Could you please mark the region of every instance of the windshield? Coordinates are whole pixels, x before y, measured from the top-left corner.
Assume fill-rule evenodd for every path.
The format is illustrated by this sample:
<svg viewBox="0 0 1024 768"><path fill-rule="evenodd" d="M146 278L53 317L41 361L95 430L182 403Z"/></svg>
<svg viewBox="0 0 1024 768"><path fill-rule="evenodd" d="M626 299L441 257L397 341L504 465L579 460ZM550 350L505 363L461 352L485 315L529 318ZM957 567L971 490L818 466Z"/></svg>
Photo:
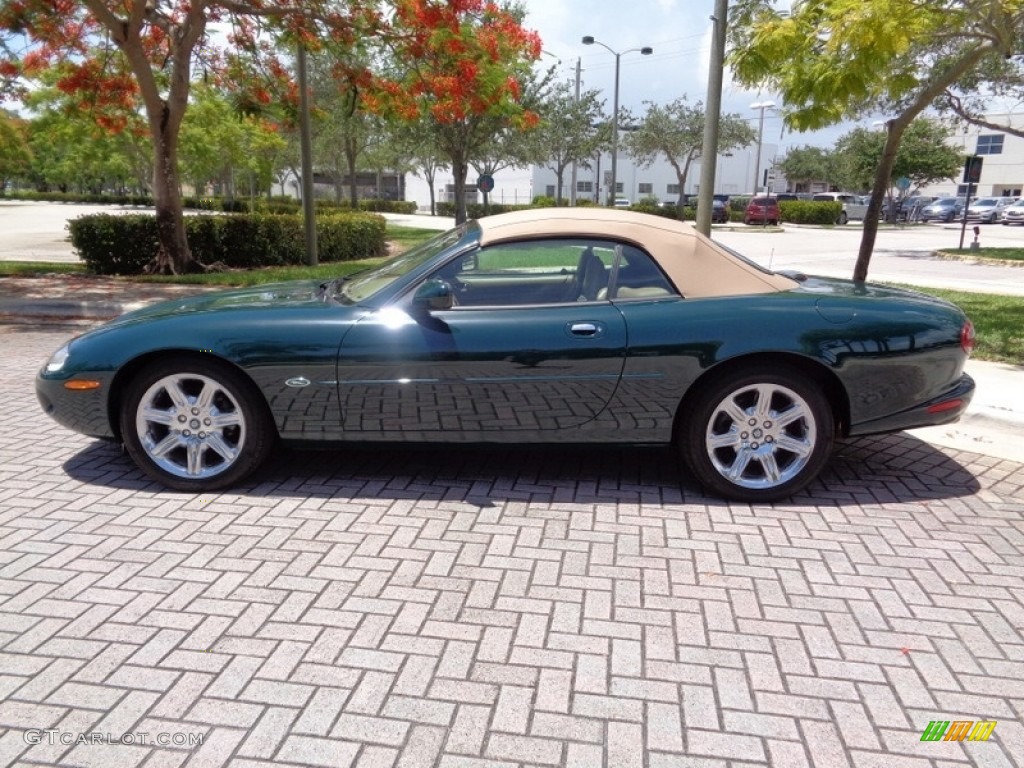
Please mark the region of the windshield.
<svg viewBox="0 0 1024 768"><path fill-rule="evenodd" d="M340 286L340 297L346 303L358 303L370 297L432 258L442 251L458 242L465 233L466 224L440 234L424 243L381 264L374 268L361 273Z"/></svg>
<svg viewBox="0 0 1024 768"><path fill-rule="evenodd" d="M984 199L979 199L974 202L974 205L979 206L992 206L997 204L997 199L986 198Z"/></svg>

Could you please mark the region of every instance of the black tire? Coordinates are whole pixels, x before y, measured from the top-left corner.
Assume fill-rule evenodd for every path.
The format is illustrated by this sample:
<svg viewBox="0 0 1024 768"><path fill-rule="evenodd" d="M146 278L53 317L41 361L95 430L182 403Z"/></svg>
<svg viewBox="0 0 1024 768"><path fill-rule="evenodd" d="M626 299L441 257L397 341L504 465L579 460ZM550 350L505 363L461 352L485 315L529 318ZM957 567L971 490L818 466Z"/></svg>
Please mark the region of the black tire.
<svg viewBox="0 0 1024 768"><path fill-rule="evenodd" d="M838 221L838 225L844 225L848 223L848 214L844 211L840 213Z"/></svg>
<svg viewBox="0 0 1024 768"><path fill-rule="evenodd" d="M121 435L129 455L142 471L165 486L179 491L202 492L228 487L247 476L263 463L273 448L277 435L268 408L259 391L251 381L231 366L212 358L208 360L188 357L176 357L147 366L129 382L124 391L119 414Z"/></svg>
<svg viewBox="0 0 1024 768"><path fill-rule="evenodd" d="M760 365L718 377L704 384L695 400L689 403L678 434L684 461L698 481L707 488L726 498L751 503L771 502L790 497L814 479L828 461L832 448L835 429L833 413L826 397L809 377L775 366ZM762 398L768 398L757 413ZM745 424L736 418L742 413Z"/></svg>

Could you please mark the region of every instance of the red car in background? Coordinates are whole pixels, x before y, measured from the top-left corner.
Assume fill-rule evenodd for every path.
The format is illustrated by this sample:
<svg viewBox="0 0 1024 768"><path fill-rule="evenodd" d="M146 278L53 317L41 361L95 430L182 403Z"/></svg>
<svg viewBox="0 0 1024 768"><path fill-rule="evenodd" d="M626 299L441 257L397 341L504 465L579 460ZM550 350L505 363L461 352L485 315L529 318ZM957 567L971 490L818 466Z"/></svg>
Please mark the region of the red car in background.
<svg viewBox="0 0 1024 768"><path fill-rule="evenodd" d="M744 223L748 225L755 224L766 224L777 225L780 219L779 207L777 198L765 196L756 196L750 200L745 209L744 214Z"/></svg>

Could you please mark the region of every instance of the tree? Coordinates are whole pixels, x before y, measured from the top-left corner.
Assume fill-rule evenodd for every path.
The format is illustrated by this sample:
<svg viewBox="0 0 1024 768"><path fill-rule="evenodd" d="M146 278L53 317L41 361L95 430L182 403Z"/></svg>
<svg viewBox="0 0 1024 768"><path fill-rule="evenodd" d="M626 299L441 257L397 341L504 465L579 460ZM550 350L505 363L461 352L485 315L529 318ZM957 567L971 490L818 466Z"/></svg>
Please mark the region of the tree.
<svg viewBox="0 0 1024 768"><path fill-rule="evenodd" d="M430 198L430 215L436 215L436 199L435 180L438 173L446 168L444 154L438 147L434 141L434 137L430 132L425 133L418 130L414 124L405 124L398 129L396 137L397 144L409 162L413 172L423 176L428 185Z"/></svg>
<svg viewBox="0 0 1024 768"><path fill-rule="evenodd" d="M816 181L825 181L831 183L835 183L832 158L828 151L820 147L804 146L804 147L791 149L779 165L781 171L790 184L797 189L802 187L802 191L809 191L812 183Z"/></svg>
<svg viewBox="0 0 1024 768"><path fill-rule="evenodd" d="M625 146L641 167L648 167L663 155L675 171L681 193L677 204L681 218L684 204L684 190L691 164L701 157L706 116L701 101L690 107L683 96L663 107L649 101L645 102L647 110L636 130L629 132L625 140ZM722 154L732 149L748 146L756 140L756 134L751 126L736 114L723 114L720 119L718 149Z"/></svg>
<svg viewBox="0 0 1024 768"><path fill-rule="evenodd" d="M949 87L939 98L935 105L939 112L952 118L954 123L964 123L1024 138L1024 127L990 119L989 114L993 109L993 104L1004 102L1019 104L1024 94L1024 60L1018 55L1010 58L991 57Z"/></svg>
<svg viewBox="0 0 1024 768"><path fill-rule="evenodd" d="M947 143L948 129L940 123L926 118L919 118L910 124L905 132L895 159L887 188L887 192L897 178L905 177L911 181L912 188L918 188L937 181L949 179L955 175L962 165L962 153ZM841 137L837 142L835 150L837 181L843 188L860 191L871 187L884 150L886 138L885 132L858 127Z"/></svg>
<svg viewBox="0 0 1024 768"><path fill-rule="evenodd" d="M250 192L254 186L262 189L269 186L272 160L276 152L286 144L274 127L258 116L238 113L227 94L211 85L197 84L193 87L193 99L182 126L180 141L180 161L183 177L190 181L198 194L202 194L210 181L218 184L225 194L234 198L239 172L250 180Z"/></svg>
<svg viewBox="0 0 1024 768"><path fill-rule="evenodd" d="M552 88L539 107L540 123L530 135L532 153L539 163L553 170L556 176L556 202L561 205L565 170L575 163L584 168L589 168L591 161L596 154L610 148L610 132L602 121L604 102L598 98L598 92L594 90L583 91L577 98L568 83L559 83Z"/></svg>
<svg viewBox="0 0 1024 768"><path fill-rule="evenodd" d="M27 133L33 157L29 178L35 187L42 190L57 188L63 191L72 190L82 193L97 193L111 189L122 191L130 187L141 194L149 189L149 181L141 179L152 169L142 149L144 143L139 134L145 132L140 120L129 117L124 130L112 133L97 125L89 115L77 109L76 100L61 92L56 86L63 72L60 67L41 77L36 89L24 95L26 106L34 116L28 123Z"/></svg>
<svg viewBox="0 0 1024 768"><path fill-rule="evenodd" d="M1024 3L1018 0L807 0L794 5L788 15L781 14L770 0L735 0L730 17L731 65L739 83L780 93L785 103L784 118L789 127L806 131L878 111L887 116L885 145L874 178L853 280L866 280L883 201L903 135L913 120L942 96L946 89L992 62L1018 54L1024 16Z"/></svg>
<svg viewBox="0 0 1024 768"><path fill-rule="evenodd" d="M26 122L14 114L0 109L0 195L6 189L7 183L13 179L19 179L26 178L30 170L32 157L27 138L27 127Z"/></svg>
<svg viewBox="0 0 1024 768"><path fill-rule="evenodd" d="M540 56L540 37L521 26L521 12L481 0L395 0L394 33L390 43L397 61L406 63L404 71L377 78L373 91L364 98L370 110L428 127L435 145L444 155L454 177L456 223L466 220L466 179L469 166L496 134L505 129L527 130L539 122L536 113L522 105L523 84L529 81L532 63Z"/></svg>
<svg viewBox="0 0 1024 768"><path fill-rule="evenodd" d="M233 27L232 43L245 55L267 61L269 72L282 76L283 69L260 41L261 30L285 32L314 46L322 40L342 46L363 35L371 36L382 24L380 15L357 0L341 5L330 0L305 0L301 4L280 0L58 0L0 0L0 77L5 91L15 76L32 77L61 62L63 71L57 87L77 97L80 110L93 115L97 123L113 131L121 130L140 103L153 146L153 193L160 246L150 270L185 272L198 266L188 247L183 221L178 164L179 137L192 85L192 67L200 58L213 67L225 59L211 45L207 26L215 21ZM9 41L23 37L31 43L25 56L18 55ZM269 93L256 88L253 97L256 101L269 101Z"/></svg>

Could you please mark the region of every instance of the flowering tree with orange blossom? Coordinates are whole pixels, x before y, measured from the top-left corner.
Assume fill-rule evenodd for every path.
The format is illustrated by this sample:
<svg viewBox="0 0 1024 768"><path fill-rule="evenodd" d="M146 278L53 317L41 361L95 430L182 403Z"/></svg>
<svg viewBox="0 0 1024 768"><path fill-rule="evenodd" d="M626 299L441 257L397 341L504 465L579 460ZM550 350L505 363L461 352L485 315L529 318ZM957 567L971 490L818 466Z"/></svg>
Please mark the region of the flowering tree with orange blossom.
<svg viewBox="0 0 1024 768"><path fill-rule="evenodd" d="M371 89L363 96L367 109L409 122L423 122L431 128L438 149L447 160L454 176L456 223L466 219L465 183L470 163L495 135L506 129L530 130L540 119L523 101L523 88L532 76L532 64L541 56L540 36L522 27L519 11L488 0L393 0L395 10L389 44L400 72L392 76L377 76Z"/></svg>
<svg viewBox="0 0 1024 768"><path fill-rule="evenodd" d="M188 103L194 68L198 66L215 73L229 73L232 58L260 62L262 71L282 84L282 92L296 95L283 64L274 56L270 40L302 41L311 48L327 45L347 46L376 33L385 25L372 0L79 0L0 0L0 95L16 93L15 84L59 66L58 88L76 99L78 109L89 112L100 125L111 131L125 130L140 108L153 146L153 191L160 246L149 271L182 272L202 268L189 250L183 223L178 162L179 134ZM257 104L271 102L271 89L250 82L246 98ZM216 46L210 33L212 23L230 30L224 47Z"/></svg>

